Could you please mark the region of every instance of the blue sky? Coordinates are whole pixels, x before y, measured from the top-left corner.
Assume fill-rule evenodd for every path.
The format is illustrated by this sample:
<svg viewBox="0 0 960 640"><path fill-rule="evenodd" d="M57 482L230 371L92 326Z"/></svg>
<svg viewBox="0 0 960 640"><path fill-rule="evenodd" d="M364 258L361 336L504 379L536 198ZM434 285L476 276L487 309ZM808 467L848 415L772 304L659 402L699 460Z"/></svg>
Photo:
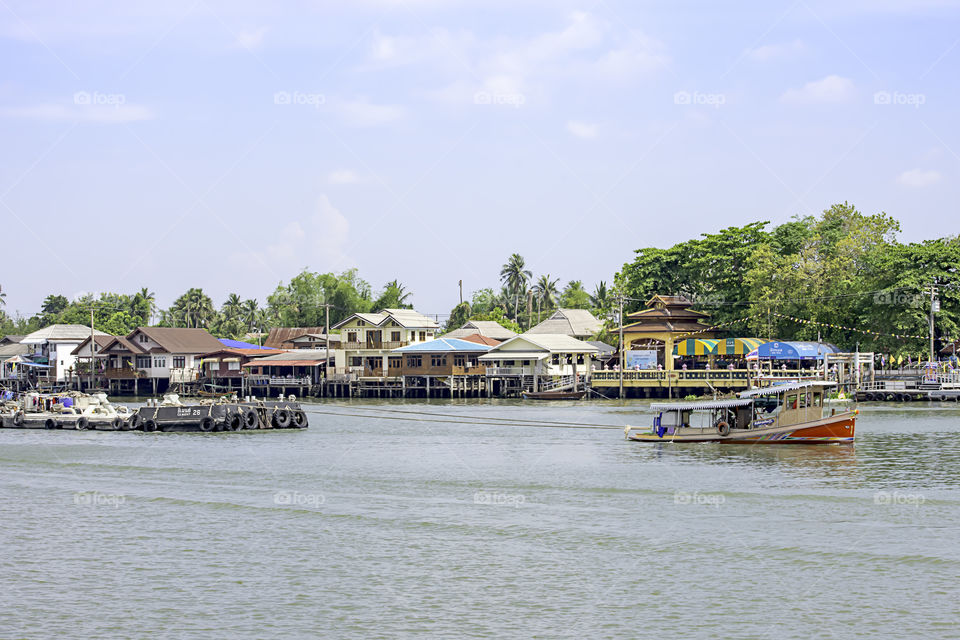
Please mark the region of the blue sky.
<svg viewBox="0 0 960 640"><path fill-rule="evenodd" d="M2 285L10 311L34 312L46 294L151 288L165 306L190 286L201 286L220 304L230 291L260 299L304 267L326 272L354 267L377 288L397 277L412 290L418 311L446 314L457 301L457 280L463 279L465 292L496 284L499 267L513 251L521 253L534 273L584 281L587 288L611 277L639 246L666 246L708 231L761 219L778 223L846 199L868 213L885 211L902 221L905 242L958 233L960 2L937 1L706 3L379 0L267 3L238 2L80 3L1 1L0 10L0 209L4 232Z"/></svg>

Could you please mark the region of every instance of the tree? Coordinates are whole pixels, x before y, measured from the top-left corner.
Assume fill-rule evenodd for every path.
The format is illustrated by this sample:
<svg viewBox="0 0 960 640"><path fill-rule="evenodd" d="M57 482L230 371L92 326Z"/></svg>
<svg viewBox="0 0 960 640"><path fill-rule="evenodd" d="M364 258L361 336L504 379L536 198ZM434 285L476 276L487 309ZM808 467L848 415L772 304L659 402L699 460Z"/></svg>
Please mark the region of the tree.
<svg viewBox="0 0 960 640"><path fill-rule="evenodd" d="M130 316L138 316L142 318L145 324L150 324L156 309L155 294L146 287L144 287L132 297L129 310Z"/></svg>
<svg viewBox="0 0 960 640"><path fill-rule="evenodd" d="M485 313L472 315L468 320L483 321L493 321L517 333L522 333L522 329L518 323L508 318L503 309L499 307L495 307L492 311Z"/></svg>
<svg viewBox="0 0 960 640"><path fill-rule="evenodd" d="M215 319L216 313L211 299L199 288L191 288L178 298L170 309L170 320L174 326L192 328L201 328L206 327Z"/></svg>
<svg viewBox="0 0 960 640"><path fill-rule="evenodd" d="M228 296L221 309L221 311L228 320L239 319L243 308L243 302L240 296L235 293L228 294Z"/></svg>
<svg viewBox="0 0 960 640"><path fill-rule="evenodd" d="M256 299L248 299L243 302L240 312L240 316L246 325L248 331L253 331L255 327L259 309L258 303Z"/></svg>
<svg viewBox="0 0 960 640"><path fill-rule="evenodd" d="M558 291L557 287L559 279L551 279L549 274L540 276L533 288L534 294L540 302L542 309L550 309L556 306Z"/></svg>
<svg viewBox="0 0 960 640"><path fill-rule="evenodd" d="M370 308L375 311L382 309L393 308L400 308L413 309L412 305L408 304L407 300L413 293L406 291L405 287L397 279L387 283L383 291L376 301L374 301Z"/></svg>
<svg viewBox="0 0 960 640"><path fill-rule="evenodd" d="M590 295L583 288L582 281L576 280L568 282L562 293L560 301L563 308L582 309L588 309L590 306Z"/></svg>
<svg viewBox="0 0 960 640"><path fill-rule="evenodd" d="M41 308L41 313L51 320L66 310L70 303L68 299L62 295L55 295L51 294L46 297L43 302Z"/></svg>
<svg viewBox="0 0 960 640"><path fill-rule="evenodd" d="M528 281L532 278L532 272L525 268L525 259L517 253L514 253L502 267L500 273L500 279L513 298L514 304L514 310L513 317L516 321L519 311L519 302L521 295L525 294Z"/></svg>
<svg viewBox="0 0 960 640"><path fill-rule="evenodd" d="M445 332L451 331L460 327L470 319L471 315L471 304L465 301L455 306L451 311L445 326Z"/></svg>

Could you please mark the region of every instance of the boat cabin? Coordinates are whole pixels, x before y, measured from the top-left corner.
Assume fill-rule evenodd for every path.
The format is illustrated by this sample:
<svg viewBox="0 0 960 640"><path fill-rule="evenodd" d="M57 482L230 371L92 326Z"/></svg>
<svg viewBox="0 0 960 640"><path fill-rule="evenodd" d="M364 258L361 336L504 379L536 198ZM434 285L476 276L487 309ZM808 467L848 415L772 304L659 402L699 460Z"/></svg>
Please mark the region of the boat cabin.
<svg viewBox="0 0 960 640"><path fill-rule="evenodd" d="M654 419L653 430L660 435L672 435L679 429L699 429L715 433L718 424L726 423L730 429L747 429L751 427L754 418L753 411L754 401L749 399L729 399L731 400L696 401L677 403L653 403L650 408L658 413Z"/></svg>
<svg viewBox="0 0 960 640"><path fill-rule="evenodd" d="M739 397L753 399L756 409L757 426L767 426L775 423L781 426L789 426L823 419L825 388L835 386L834 382L818 381L805 381L795 383L778 385L742 392Z"/></svg>

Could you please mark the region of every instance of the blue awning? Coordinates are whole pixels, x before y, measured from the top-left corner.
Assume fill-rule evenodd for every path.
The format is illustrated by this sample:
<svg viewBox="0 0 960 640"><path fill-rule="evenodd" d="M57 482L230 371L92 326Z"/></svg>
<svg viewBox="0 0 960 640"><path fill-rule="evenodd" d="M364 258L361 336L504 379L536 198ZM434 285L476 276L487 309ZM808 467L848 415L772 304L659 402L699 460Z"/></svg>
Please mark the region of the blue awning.
<svg viewBox="0 0 960 640"><path fill-rule="evenodd" d="M761 359L788 360L815 359L821 360L829 353L840 353L839 349L834 345L826 343L795 341L787 341L785 342L770 342L762 344L755 350L756 356Z"/></svg>

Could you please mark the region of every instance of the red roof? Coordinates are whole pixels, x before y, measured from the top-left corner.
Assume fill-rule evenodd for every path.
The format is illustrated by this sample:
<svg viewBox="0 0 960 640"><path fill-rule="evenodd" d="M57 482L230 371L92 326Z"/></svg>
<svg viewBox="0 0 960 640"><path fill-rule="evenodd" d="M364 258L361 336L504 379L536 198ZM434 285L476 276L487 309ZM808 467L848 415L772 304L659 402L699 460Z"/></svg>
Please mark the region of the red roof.
<svg viewBox="0 0 960 640"><path fill-rule="evenodd" d="M484 345L491 346L496 346L502 343L501 341L478 334L472 334L470 335L464 336L459 339Z"/></svg>

